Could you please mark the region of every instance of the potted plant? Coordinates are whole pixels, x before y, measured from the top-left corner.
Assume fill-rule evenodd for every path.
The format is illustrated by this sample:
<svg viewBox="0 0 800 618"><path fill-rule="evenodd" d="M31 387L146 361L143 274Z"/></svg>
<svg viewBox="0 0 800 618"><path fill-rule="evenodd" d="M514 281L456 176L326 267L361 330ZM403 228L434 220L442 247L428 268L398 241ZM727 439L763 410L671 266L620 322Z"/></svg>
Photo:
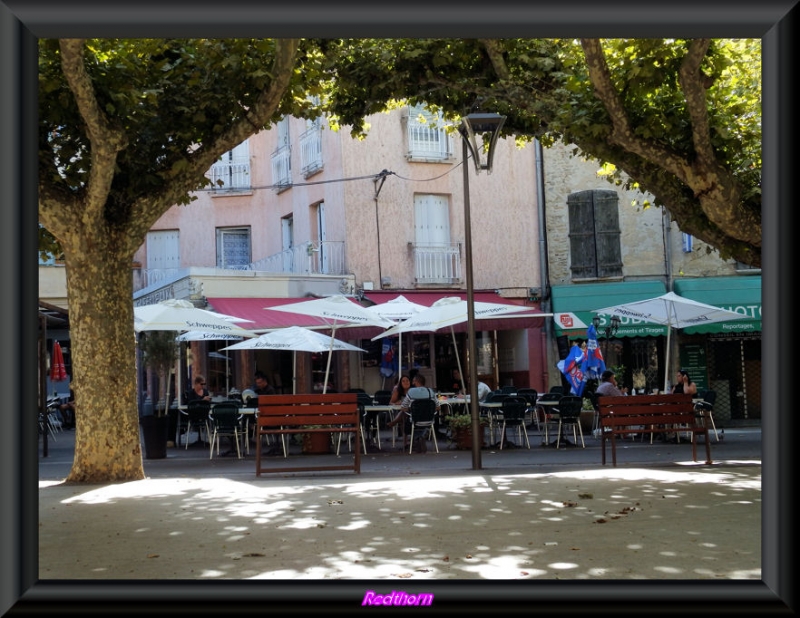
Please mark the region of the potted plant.
<svg viewBox="0 0 800 618"><path fill-rule="evenodd" d="M138 345L142 353L142 361L144 366L157 373L159 377L159 386L158 401L154 407L154 414L142 416L140 420L142 427L146 459L166 458L166 452L169 428L169 419L167 412L170 406L169 396L171 371L177 358L177 347L175 343L175 339L178 333L174 331L149 331L140 336ZM163 408L161 402L162 397L164 401Z"/></svg>
<svg viewBox="0 0 800 618"><path fill-rule="evenodd" d="M472 449L472 418L470 414L454 414L446 417L447 423L451 430L452 439L456 444L459 449L468 450ZM485 419L480 419L480 424L483 428L486 424Z"/></svg>

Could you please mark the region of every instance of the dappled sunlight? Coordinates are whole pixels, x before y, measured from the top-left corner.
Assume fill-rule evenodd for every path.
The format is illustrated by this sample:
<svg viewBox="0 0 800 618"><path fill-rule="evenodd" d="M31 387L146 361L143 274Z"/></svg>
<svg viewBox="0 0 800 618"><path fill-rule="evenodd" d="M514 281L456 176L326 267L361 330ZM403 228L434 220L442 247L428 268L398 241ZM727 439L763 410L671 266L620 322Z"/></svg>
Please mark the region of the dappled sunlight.
<svg viewBox="0 0 800 618"><path fill-rule="evenodd" d="M40 492L59 492L60 503L69 506L55 527L40 528L40 573L42 578L128 578L130 573L162 579L567 579L760 579L760 467L672 469L607 468L535 474L482 474L373 481L354 478L351 483L320 478L241 481L223 478L152 479L90 488L57 484L41 488ZM94 509L91 543L101 549L88 556L75 556L74 567L61 563L72 546L65 530L82 535L85 509ZM752 521L752 535L730 541L731 522Z"/></svg>

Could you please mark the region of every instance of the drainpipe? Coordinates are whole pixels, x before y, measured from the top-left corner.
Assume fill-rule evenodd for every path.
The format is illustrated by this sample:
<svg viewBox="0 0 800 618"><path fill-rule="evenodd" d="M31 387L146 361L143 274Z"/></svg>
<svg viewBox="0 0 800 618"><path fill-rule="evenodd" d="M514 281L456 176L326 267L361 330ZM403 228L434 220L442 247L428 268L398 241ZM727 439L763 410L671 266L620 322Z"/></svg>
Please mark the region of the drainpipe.
<svg viewBox="0 0 800 618"><path fill-rule="evenodd" d="M671 223L669 214L666 208L662 206L662 217L663 233L665 273L665 278L667 291L672 291L673 289L672 259L671 242Z"/></svg>
<svg viewBox="0 0 800 618"><path fill-rule="evenodd" d="M544 184L543 151L541 143L538 139L534 139L536 174L536 181L539 241L541 298L540 305L543 313L552 313L549 276L549 266L547 246L546 217L546 205ZM554 341L554 336L552 320L547 319L542 337L541 346L543 352L543 368L542 383L546 388L549 384L549 371L550 367L549 358Z"/></svg>

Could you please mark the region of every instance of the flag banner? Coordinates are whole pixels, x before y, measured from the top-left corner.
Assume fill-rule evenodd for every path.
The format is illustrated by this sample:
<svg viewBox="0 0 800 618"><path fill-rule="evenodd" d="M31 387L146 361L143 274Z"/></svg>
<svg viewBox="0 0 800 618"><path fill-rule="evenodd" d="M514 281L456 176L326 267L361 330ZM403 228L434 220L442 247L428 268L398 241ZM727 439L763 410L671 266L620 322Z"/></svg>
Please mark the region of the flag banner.
<svg viewBox="0 0 800 618"><path fill-rule="evenodd" d="M562 372L566 378L570 385L571 394L581 396L586 383L584 374L582 368L586 355L586 351L582 349L579 345L575 344L571 348L567 357L563 362Z"/></svg>
<svg viewBox="0 0 800 618"><path fill-rule="evenodd" d="M599 379L606 368L603 356L597 340L597 335L595 327L592 323L587 330L587 346L585 358L582 364L581 369L584 381L591 379Z"/></svg>
<svg viewBox="0 0 800 618"><path fill-rule="evenodd" d="M385 377L392 377L397 373L398 369L397 363L398 359L395 353L395 348L396 338L388 337L383 340L382 344L381 355L380 374Z"/></svg>

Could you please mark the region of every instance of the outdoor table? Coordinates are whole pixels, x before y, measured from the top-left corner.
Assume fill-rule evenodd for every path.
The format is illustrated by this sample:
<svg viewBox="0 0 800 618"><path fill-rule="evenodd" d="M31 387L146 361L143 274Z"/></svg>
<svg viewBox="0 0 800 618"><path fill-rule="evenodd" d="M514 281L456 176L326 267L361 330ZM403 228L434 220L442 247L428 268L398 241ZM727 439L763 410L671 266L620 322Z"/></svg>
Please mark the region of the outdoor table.
<svg viewBox="0 0 800 618"><path fill-rule="evenodd" d="M380 430L380 416L383 416L384 420L384 428L388 422L392 420L395 412L400 410L401 406L398 404L382 404L384 405L375 404L373 405L368 405L363 408L366 413L371 413L378 414L378 424L377 429ZM395 434L393 431L392 438L392 445L394 448L395 442Z"/></svg>
<svg viewBox="0 0 800 618"><path fill-rule="evenodd" d="M549 421L559 421L559 416L557 412L553 412L552 409L556 408L559 402L555 400L537 401L536 407L543 407L545 432L544 439L541 445L548 446L554 446L558 443L556 439L552 443L548 443L549 437L548 427ZM565 436L564 440L568 442Z"/></svg>

